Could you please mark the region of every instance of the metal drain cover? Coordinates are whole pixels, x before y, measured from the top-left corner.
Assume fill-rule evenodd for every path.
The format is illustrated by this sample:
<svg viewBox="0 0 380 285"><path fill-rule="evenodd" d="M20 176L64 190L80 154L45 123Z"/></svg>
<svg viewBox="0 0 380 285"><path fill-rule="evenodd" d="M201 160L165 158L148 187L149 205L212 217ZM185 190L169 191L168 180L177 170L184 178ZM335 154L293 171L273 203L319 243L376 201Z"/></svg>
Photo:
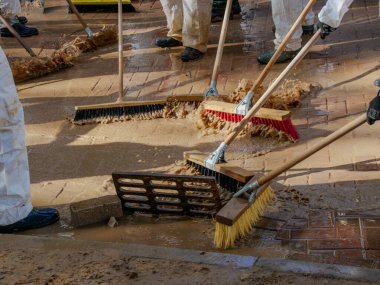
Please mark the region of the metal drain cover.
<svg viewBox="0 0 380 285"><path fill-rule="evenodd" d="M121 200L125 210L130 211L149 212L155 214L166 213L189 216L197 216L201 215L212 216L221 208L221 202L216 182L214 177L202 176L192 176L163 174L143 172L112 172L113 181L118 195Z"/></svg>

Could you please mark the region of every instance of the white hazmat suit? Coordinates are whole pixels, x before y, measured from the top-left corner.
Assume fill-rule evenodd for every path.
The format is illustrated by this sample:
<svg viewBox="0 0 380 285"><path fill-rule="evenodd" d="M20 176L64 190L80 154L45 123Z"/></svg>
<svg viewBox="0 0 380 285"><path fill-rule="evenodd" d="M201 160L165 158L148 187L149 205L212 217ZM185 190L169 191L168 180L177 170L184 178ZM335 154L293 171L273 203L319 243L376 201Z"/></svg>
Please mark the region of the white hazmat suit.
<svg viewBox="0 0 380 285"><path fill-rule="evenodd" d="M19 21L14 17L20 14L21 14L21 8L20 1L18 0L0 0L0 7L1 13L3 17L9 19L10 23L12 24ZM0 20L0 27L3 27L3 24Z"/></svg>
<svg viewBox="0 0 380 285"><path fill-rule="evenodd" d="M27 154L25 143L24 122L24 118L22 106L18 98L17 92L11 71L5 55L0 46L0 226L9 225L14 223L28 216L32 210L32 206L30 200L30 184Z"/></svg>
<svg viewBox="0 0 380 285"><path fill-rule="evenodd" d="M211 14L212 0L160 0L167 19L169 31L167 36L182 42L184 46L193 48L203 53L207 51L207 44L211 18Z"/></svg>
<svg viewBox="0 0 380 285"><path fill-rule="evenodd" d="M276 31L274 43L276 48L280 45L282 41L297 19L308 2L307 0L272 0L272 15L274 23L276 27ZM336 29L340 24L344 15L347 11L353 0L328 0L326 4L319 13L318 17L320 21ZM301 48L301 42L302 30L300 27L294 34L292 38L287 45L285 50L290 51L295 51ZM314 13L309 13L306 18L304 25L312 25L314 22Z"/></svg>

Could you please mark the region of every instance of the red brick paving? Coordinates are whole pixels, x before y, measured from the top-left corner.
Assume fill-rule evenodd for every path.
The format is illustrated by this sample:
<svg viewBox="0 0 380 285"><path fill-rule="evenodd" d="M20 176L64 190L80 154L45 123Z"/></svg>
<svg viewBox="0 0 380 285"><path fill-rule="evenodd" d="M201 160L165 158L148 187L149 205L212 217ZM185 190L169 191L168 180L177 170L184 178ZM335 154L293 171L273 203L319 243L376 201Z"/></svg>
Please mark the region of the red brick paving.
<svg viewBox="0 0 380 285"><path fill-rule="evenodd" d="M307 218L292 218L287 221L281 229L277 231L276 239L282 240L283 245L291 248L294 252L290 256L291 258L308 260L320 262L329 262L363 266L378 267L380 260L380 217L372 217L355 213L338 213L331 211L311 211ZM320 224L315 222L320 220Z"/></svg>

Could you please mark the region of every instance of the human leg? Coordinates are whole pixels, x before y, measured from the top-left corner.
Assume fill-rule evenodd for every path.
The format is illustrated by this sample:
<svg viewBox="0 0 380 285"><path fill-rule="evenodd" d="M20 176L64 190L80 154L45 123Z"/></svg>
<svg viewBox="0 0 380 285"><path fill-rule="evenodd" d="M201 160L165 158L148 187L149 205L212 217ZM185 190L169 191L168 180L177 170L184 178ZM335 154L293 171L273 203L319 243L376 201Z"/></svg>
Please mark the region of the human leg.
<svg viewBox="0 0 380 285"><path fill-rule="evenodd" d="M183 0L184 21L182 35L183 33L183 43L186 48L187 46L187 51L190 51L188 58L181 57L185 61L192 60L200 57L204 53L206 52L210 25L211 15L211 0ZM193 48L197 52L192 52ZM193 54L196 58L192 58Z"/></svg>
<svg viewBox="0 0 380 285"><path fill-rule="evenodd" d="M260 55L257 59L261 64L267 64L270 60L274 54L276 50L282 42L302 11L302 0L272 0L272 15L275 26L275 41L274 39L275 48ZM293 35L286 46L285 50L284 50L279 58L275 63L280 63L293 59L300 49L302 40L301 38L302 34L302 29L300 26Z"/></svg>
<svg viewBox="0 0 380 285"><path fill-rule="evenodd" d="M162 38L156 38L156 45L163 47L173 47L182 45L182 36L183 14L183 9L182 0L161 0L162 7L164 12L166 16L168 28L169 30L166 37Z"/></svg>
<svg viewBox="0 0 380 285"><path fill-rule="evenodd" d="M23 229L30 228L37 225L46 225L47 221L55 221L58 217L57 211L54 215L52 209L47 210L40 210L39 214L34 213L30 198L30 190L29 169L25 142L23 109L17 95L17 92L9 65L5 55L0 46L0 232L12 232L16 228L12 225L18 224L19 229L22 222L23 224ZM27 218L29 222L31 217L38 219L33 222L24 223Z"/></svg>
<svg viewBox="0 0 380 285"><path fill-rule="evenodd" d="M21 13L21 8L19 0L0 0L0 8L2 16L7 20L21 37L27 37L40 34L36 28L25 26L27 19L24 17L18 17L17 15ZM0 27L0 37L13 37L12 33L5 27Z"/></svg>

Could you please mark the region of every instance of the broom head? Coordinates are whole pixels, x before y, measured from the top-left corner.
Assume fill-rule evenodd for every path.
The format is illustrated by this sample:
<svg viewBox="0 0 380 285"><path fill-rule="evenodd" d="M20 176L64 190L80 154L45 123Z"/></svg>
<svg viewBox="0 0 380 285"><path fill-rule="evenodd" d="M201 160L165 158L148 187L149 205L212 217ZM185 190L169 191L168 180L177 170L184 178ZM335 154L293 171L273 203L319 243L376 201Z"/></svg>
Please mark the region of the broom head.
<svg viewBox="0 0 380 285"><path fill-rule="evenodd" d="M214 244L216 248L226 249L233 247L236 240L245 236L250 232L254 225L258 222L266 207L274 198L274 194L268 183L257 195L255 200L250 206L247 199L238 197L234 197L216 214L216 224L214 240Z"/></svg>

